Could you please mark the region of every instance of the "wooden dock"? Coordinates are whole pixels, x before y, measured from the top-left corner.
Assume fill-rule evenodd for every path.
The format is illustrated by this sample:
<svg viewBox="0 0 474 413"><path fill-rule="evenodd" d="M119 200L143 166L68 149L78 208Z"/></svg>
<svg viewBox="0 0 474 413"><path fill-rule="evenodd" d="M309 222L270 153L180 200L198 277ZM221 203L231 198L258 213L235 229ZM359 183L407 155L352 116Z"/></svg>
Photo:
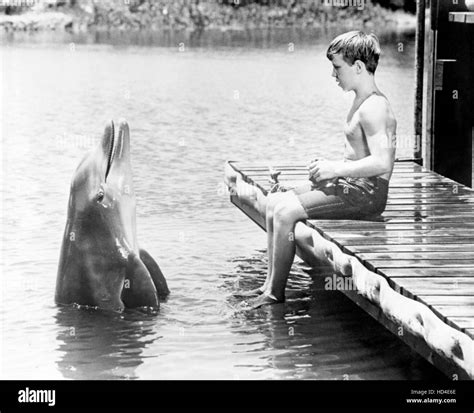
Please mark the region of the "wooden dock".
<svg viewBox="0 0 474 413"><path fill-rule="evenodd" d="M452 379L472 379L474 370L473 362L474 312L474 190L411 162L396 162L390 185L387 207L381 217L373 221L339 220L308 220L306 224L329 244L322 248L335 248L335 254L342 250L341 257L351 258L352 276L362 291L343 290L346 295L392 332ZM270 188L268 165L239 162L228 162L247 183L253 184L266 195ZM281 172L279 180L285 187L295 187L307 180L307 166L284 163L270 166ZM256 209L242 203L234 193L230 200L265 230L265 222ZM379 292L363 291L370 283ZM387 283L389 287L385 294L383 288ZM336 270L338 263L331 262ZM400 334L400 328L406 331Z"/></svg>

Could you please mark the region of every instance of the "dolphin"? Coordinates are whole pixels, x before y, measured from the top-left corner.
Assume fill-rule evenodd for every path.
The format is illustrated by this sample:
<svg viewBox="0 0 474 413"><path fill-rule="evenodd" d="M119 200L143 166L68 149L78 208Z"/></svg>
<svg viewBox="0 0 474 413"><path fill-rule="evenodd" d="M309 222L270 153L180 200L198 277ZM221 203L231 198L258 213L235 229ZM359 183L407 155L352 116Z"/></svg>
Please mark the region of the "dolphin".
<svg viewBox="0 0 474 413"><path fill-rule="evenodd" d="M160 300L169 294L167 283L157 263L148 252L138 246L136 232L136 203L133 185L130 155L130 133L128 123L122 119L116 138L113 120L107 124L99 145L84 157L75 171L71 184L66 225L63 238L56 283L55 301L59 304L77 304L101 309L121 312L126 308L143 308L154 311L159 309Z"/></svg>

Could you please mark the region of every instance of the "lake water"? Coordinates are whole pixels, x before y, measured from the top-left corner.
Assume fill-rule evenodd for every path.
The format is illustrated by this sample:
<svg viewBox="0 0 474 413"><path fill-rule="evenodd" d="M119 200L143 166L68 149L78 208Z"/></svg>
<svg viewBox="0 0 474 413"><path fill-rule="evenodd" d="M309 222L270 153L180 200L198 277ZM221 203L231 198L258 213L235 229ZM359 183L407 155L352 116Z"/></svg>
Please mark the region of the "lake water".
<svg viewBox="0 0 474 413"><path fill-rule="evenodd" d="M280 159L304 163L316 155L337 158L342 154L342 126L352 98L337 87L324 51L333 33L282 30L271 32L227 32L211 34L71 35L4 35L1 42L2 74L2 198L3 205L1 303L1 377L9 379L291 379L423 379L440 375L432 367L337 291L324 291L318 279L309 275L301 262L295 263L290 277L288 303L247 313L237 312L231 294L236 287L251 288L262 284L266 270L265 234L230 203L221 180L225 159L275 163ZM115 315L82 309L57 307L54 302L55 281L72 173L81 158L101 134L106 120L125 117L131 126L132 160L137 203L138 240L157 259L167 279L172 293L155 317L128 312ZM382 37L383 54L377 74L379 85L391 101L399 123L399 136L412 136L414 36L392 33ZM410 157L411 150L404 146L397 154Z"/></svg>

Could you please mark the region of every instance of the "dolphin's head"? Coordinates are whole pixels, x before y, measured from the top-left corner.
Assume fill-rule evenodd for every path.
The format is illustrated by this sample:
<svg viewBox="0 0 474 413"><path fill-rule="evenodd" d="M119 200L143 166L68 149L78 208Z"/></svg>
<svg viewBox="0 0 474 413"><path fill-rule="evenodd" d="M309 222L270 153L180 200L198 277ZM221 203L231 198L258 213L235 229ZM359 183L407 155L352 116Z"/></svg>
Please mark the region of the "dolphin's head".
<svg viewBox="0 0 474 413"><path fill-rule="evenodd" d="M120 311L127 307L134 308L145 307L155 309L159 307L158 295L165 296L169 293L166 281L158 265L146 251L138 248L136 237L136 205L132 177L130 154L130 136L129 127L126 121L120 121L117 134L113 122L107 124L99 145L82 159L72 179L68 210L68 217L64 234L58 270L55 299L57 303L87 305L109 310Z"/></svg>
<svg viewBox="0 0 474 413"><path fill-rule="evenodd" d="M72 179L68 209L68 217L61 251L56 294L56 301L60 303L77 303L115 310L123 309L122 294L128 269L139 252L136 237L136 205L132 179L130 155L130 134L127 122L121 120L117 134L113 122L108 123L98 146L84 157L77 168Z"/></svg>
<svg viewBox="0 0 474 413"><path fill-rule="evenodd" d="M131 250L137 250L136 233L136 204L132 176L130 153L130 133L128 123L122 119L116 134L114 123L110 121L105 128L104 133L98 146L84 157L76 170L71 185L69 207L70 219L78 219L85 218L96 225L96 233L100 237L100 231L104 231L103 238L109 238L114 243L123 243Z"/></svg>

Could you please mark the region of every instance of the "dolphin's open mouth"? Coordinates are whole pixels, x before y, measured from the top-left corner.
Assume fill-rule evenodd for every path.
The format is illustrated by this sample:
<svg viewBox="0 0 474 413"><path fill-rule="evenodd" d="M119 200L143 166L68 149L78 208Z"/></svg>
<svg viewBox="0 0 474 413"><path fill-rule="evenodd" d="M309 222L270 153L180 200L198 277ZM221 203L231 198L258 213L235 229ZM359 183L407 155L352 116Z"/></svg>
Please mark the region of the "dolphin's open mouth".
<svg viewBox="0 0 474 413"><path fill-rule="evenodd" d="M107 167L105 177L105 182L106 180L111 168L113 160L115 141L115 131L114 124L115 123L111 122L111 134L110 145L107 163Z"/></svg>

